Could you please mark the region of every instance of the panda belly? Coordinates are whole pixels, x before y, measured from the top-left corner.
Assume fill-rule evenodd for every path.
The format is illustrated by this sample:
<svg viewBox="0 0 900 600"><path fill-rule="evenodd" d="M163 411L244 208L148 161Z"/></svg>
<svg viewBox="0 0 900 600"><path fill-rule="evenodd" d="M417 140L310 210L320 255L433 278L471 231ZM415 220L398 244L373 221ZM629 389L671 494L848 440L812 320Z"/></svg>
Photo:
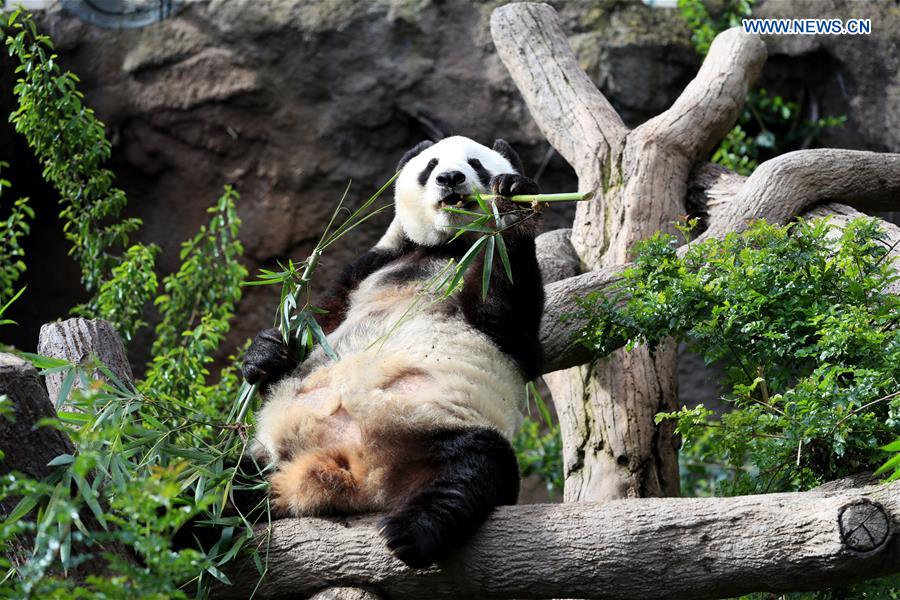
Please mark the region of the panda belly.
<svg viewBox="0 0 900 600"><path fill-rule="evenodd" d="M276 472L271 479L275 508L281 512L295 515L386 510L401 504L413 488L432 477L427 441L422 434L445 428L489 427L510 440L521 422L524 380L514 361L498 350L489 338L467 324L451 299L438 302L420 293L417 286L360 286L344 322L328 338L340 360L334 363L318 348L296 375L279 382L257 417L257 453L275 464Z"/></svg>

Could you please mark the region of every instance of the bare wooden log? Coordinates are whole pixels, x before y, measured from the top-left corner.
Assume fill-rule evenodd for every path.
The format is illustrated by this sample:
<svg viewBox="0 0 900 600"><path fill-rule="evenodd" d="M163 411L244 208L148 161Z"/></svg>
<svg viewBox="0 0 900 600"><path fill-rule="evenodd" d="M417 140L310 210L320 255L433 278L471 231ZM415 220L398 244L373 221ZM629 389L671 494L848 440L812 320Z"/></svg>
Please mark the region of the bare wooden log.
<svg viewBox="0 0 900 600"><path fill-rule="evenodd" d="M688 181L688 189L685 203L689 216L700 217L705 226L711 220L719 219L726 204L736 196L747 178L720 165L712 163L703 163L693 170Z"/></svg>
<svg viewBox="0 0 900 600"><path fill-rule="evenodd" d="M608 292L621 278L624 267L617 267L596 269L580 275L553 282L545 285L545 294L547 301L541 323L540 336L545 360L542 371L546 374L583 364L591 360L591 354L586 348L575 341L577 333L584 327L585 322L574 317L581 310L577 301L593 292Z"/></svg>
<svg viewBox="0 0 900 600"><path fill-rule="evenodd" d="M379 596L373 593L360 588L355 588L342 587L338 588L329 588L317 593L309 598L311 600L379 600Z"/></svg>
<svg viewBox="0 0 900 600"><path fill-rule="evenodd" d="M50 461L61 454L74 454L74 446L65 434L54 427L38 426L39 421L56 417L56 412L36 369L29 363L11 354L0 353L0 395L9 398L13 411L12 419L0 417L0 450L3 454L3 459L0 463L0 476L5 476L15 471L33 479L40 480L52 473L52 467L46 466ZM17 567L31 555L32 539L25 537L20 537L12 540L10 558ZM7 498L0 501L0 518L5 518L15 507L19 498Z"/></svg>
<svg viewBox="0 0 900 600"><path fill-rule="evenodd" d="M131 384L133 377L122 340L112 325L107 321L100 319L89 320L81 318L72 318L67 320L45 324L41 327L38 345L38 354L64 360L77 364L81 364L92 356L96 357L103 363L124 383ZM46 384L50 397L56 401L65 376L62 372L46 375ZM106 379L102 374L96 372L95 377Z"/></svg>
<svg viewBox="0 0 900 600"><path fill-rule="evenodd" d="M547 284L575 276L581 272L580 260L571 243L571 229L558 229L540 235L535 239L537 259L540 267L543 284Z"/></svg>
<svg viewBox="0 0 900 600"><path fill-rule="evenodd" d="M377 516L342 519L288 519L274 522L268 558L269 575L259 589L264 597L294 597L315 593L324 587L352 585L392 598L541 598L564 597L619 599L670 598L719 598L766 591L782 593L842 585L900 571L900 482L853 489L724 498L676 498L508 507L498 508L472 542L438 567L412 571L390 555L377 535ZM243 598L256 583L255 577L219 592L218 598Z"/></svg>
<svg viewBox="0 0 900 600"><path fill-rule="evenodd" d="M762 219L775 223L784 223L817 203L828 202L842 202L859 208L893 210L897 208L900 195L900 154L895 154L833 149L816 149L792 152L776 157L760 165L745 182L738 193L715 218L710 220L708 229L701 238L720 237L731 231L741 231L751 220Z"/></svg>

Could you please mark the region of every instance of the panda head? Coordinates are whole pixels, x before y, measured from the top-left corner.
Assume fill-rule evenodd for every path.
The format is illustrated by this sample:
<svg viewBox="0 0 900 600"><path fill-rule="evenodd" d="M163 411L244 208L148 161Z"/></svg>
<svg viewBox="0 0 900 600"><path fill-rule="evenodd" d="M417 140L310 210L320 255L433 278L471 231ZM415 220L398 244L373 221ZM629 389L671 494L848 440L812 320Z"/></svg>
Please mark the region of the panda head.
<svg viewBox="0 0 900 600"><path fill-rule="evenodd" d="M506 141L499 139L489 148L463 136L453 136L434 143L424 141L406 153L400 162L395 187L395 211L401 227L407 238L418 245L435 246L445 242L456 232L452 227L463 222L457 215L441 209L445 206L457 206L465 196L477 191L482 194L489 194L489 182L494 175L506 173L522 173L521 161Z"/></svg>

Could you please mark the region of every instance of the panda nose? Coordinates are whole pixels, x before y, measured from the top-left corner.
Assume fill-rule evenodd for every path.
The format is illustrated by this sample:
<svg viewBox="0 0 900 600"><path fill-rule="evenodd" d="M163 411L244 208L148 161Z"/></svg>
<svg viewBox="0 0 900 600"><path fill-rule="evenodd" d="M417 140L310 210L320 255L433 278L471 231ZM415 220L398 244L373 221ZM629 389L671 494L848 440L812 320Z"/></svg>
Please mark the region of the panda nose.
<svg viewBox="0 0 900 600"><path fill-rule="evenodd" d="M460 171L446 171L436 176L436 181L439 185L450 188L453 188L466 181L466 175Z"/></svg>

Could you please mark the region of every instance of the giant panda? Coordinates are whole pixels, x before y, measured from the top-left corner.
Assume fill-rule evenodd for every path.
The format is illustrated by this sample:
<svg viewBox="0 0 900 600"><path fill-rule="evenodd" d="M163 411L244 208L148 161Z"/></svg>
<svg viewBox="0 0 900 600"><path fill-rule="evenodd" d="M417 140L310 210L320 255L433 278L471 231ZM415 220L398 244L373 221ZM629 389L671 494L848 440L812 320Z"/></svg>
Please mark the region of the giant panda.
<svg viewBox="0 0 900 600"><path fill-rule="evenodd" d="M380 531L393 555L412 567L428 566L471 537L495 506L516 503L520 476L511 440L521 422L525 383L540 374L541 352L538 335L544 296L535 251L536 212L500 198L498 204L512 275L511 282L496 259L486 299L482 298L482 260L473 261L461 290L445 299L433 283L447 272L449 259L460 259L474 241L466 234L450 242L460 217L441 208L461 205L472 190L504 196L540 193L536 183L523 175L521 160L505 140L497 140L491 149L461 135L414 146L400 161L395 186L395 217L379 242L346 269L329 300L321 324L338 359L333 361L320 346L297 366L277 329L261 331L247 351L242 371L247 381L267 387L264 404L257 414L252 454L271 467L270 490L272 505L279 514L298 516L387 511Z"/></svg>

